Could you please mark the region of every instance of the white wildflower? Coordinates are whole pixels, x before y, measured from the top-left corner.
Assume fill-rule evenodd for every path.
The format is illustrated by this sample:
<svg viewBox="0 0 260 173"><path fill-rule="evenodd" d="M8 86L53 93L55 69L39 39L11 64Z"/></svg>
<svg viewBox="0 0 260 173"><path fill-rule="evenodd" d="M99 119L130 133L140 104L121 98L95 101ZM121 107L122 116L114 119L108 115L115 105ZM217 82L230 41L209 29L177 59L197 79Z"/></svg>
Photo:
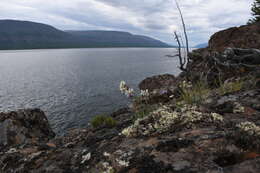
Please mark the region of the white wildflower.
<svg viewBox="0 0 260 173"><path fill-rule="evenodd" d="M240 103L236 102L235 101L234 106L233 113L244 113L245 111L245 109Z"/></svg>
<svg viewBox="0 0 260 173"><path fill-rule="evenodd" d="M103 163L102 164L104 168L106 170L101 173L110 173L114 171L113 166L112 168L108 162L105 162Z"/></svg>
<svg viewBox="0 0 260 173"><path fill-rule="evenodd" d="M109 157L111 155L109 153L105 152L102 154L106 157Z"/></svg>
<svg viewBox="0 0 260 173"><path fill-rule="evenodd" d="M130 137L134 131L134 126L130 126L128 127L124 129L123 128L122 134L126 136L126 137Z"/></svg>
<svg viewBox="0 0 260 173"><path fill-rule="evenodd" d="M127 167L129 166L129 162L127 161L122 160L118 159L116 159L116 160L120 166Z"/></svg>
<svg viewBox="0 0 260 173"><path fill-rule="evenodd" d="M85 163L85 162L90 160L91 158L91 153L89 153L87 154L82 156L82 159L81 164Z"/></svg>
<svg viewBox="0 0 260 173"><path fill-rule="evenodd" d="M181 83L181 87L185 89L193 88L192 87L192 83L190 82L184 81Z"/></svg>
<svg viewBox="0 0 260 173"><path fill-rule="evenodd" d="M213 119L213 121L218 121L222 122L223 121L223 117L219 114L215 113L212 113L210 114Z"/></svg>
<svg viewBox="0 0 260 173"><path fill-rule="evenodd" d="M126 82L125 81L121 81L120 84L119 88L122 93L124 93L124 92L126 88Z"/></svg>
<svg viewBox="0 0 260 173"><path fill-rule="evenodd" d="M149 95L149 93L148 89L144 90L141 90L141 91L140 95L146 97L150 96Z"/></svg>
<svg viewBox="0 0 260 173"><path fill-rule="evenodd" d="M132 97L134 93L134 90L131 88L127 86L125 81L121 81L120 84L119 88L122 94L124 94L128 97Z"/></svg>
<svg viewBox="0 0 260 173"><path fill-rule="evenodd" d="M132 97L134 93L134 90L132 88L128 88L125 92L125 95L128 97Z"/></svg>

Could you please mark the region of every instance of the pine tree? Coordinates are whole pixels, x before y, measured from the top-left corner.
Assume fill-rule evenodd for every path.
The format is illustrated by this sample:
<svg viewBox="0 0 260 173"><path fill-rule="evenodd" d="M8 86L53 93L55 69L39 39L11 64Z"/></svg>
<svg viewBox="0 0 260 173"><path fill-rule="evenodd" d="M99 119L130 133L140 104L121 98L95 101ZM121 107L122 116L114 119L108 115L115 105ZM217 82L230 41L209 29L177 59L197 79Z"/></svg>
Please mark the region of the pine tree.
<svg viewBox="0 0 260 173"><path fill-rule="evenodd" d="M251 10L252 12L253 18L248 21L248 24L252 24L256 22L259 22L260 20L260 0L255 0L255 1L252 6Z"/></svg>

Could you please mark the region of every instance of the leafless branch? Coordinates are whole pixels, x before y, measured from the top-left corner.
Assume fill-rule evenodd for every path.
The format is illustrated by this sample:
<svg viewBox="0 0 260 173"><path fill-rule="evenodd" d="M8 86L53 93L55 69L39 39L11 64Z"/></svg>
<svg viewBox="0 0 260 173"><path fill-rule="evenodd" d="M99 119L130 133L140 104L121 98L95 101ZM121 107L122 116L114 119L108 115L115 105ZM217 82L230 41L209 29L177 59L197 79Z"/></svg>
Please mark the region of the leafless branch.
<svg viewBox="0 0 260 173"><path fill-rule="evenodd" d="M183 28L184 35L185 37L186 47L186 51L187 57L189 53L189 44L188 37L186 29L186 26L183 15L178 2L179 1L175 0L175 3L180 15ZM190 60L188 56L187 59L188 63Z"/></svg>
<svg viewBox="0 0 260 173"><path fill-rule="evenodd" d="M178 54L177 54L179 58L180 65L180 69L183 71L185 71L185 66L184 68L185 64L186 61L184 56L183 58L181 51L182 45L180 41L179 37L176 31L174 33L175 39L178 45Z"/></svg>
<svg viewBox="0 0 260 173"><path fill-rule="evenodd" d="M180 35L178 35L176 31L174 33L175 39L178 45L178 54L177 54L179 58L180 67L179 67L182 71L186 71L186 64L190 62L189 53L189 45L188 38L186 30L186 27L183 15L181 9L177 0L175 0L176 6L178 10L179 14L180 15L183 28L183 34L185 38L185 45L182 38L182 34ZM182 49L183 48L185 49Z"/></svg>

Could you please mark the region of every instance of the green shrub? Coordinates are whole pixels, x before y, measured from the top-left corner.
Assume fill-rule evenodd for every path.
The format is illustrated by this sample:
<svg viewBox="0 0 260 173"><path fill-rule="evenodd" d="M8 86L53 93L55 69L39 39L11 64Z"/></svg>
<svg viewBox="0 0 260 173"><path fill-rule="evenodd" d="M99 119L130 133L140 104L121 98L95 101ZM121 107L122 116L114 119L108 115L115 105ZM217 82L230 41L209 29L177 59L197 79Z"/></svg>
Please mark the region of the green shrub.
<svg viewBox="0 0 260 173"><path fill-rule="evenodd" d="M204 82L200 81L193 85L189 84L187 85L186 83L181 85L180 88L180 102L184 102L186 104L199 104L203 102L209 95L210 91L209 87L204 83Z"/></svg>
<svg viewBox="0 0 260 173"><path fill-rule="evenodd" d="M138 108L136 108L134 118L134 120L146 117L147 116L152 112L158 108L158 105L157 105L142 104L138 105Z"/></svg>
<svg viewBox="0 0 260 173"><path fill-rule="evenodd" d="M112 127L116 126L117 123L116 120L115 120L111 117L103 115L97 115L99 116L95 116L91 121L91 125L95 128L104 126L108 127Z"/></svg>

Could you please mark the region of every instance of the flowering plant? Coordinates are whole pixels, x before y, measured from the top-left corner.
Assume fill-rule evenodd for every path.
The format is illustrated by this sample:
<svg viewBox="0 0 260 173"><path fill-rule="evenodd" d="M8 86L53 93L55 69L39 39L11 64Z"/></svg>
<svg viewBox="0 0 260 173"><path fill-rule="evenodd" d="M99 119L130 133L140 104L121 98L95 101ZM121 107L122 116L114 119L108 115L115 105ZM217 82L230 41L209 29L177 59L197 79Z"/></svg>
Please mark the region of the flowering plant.
<svg viewBox="0 0 260 173"><path fill-rule="evenodd" d="M124 94L128 97L130 98L133 97L134 93L134 89L129 87L130 86L127 86L125 81L121 81L120 84L119 88L122 94Z"/></svg>
<svg viewBox="0 0 260 173"><path fill-rule="evenodd" d="M141 90L141 91L140 95L146 97L150 96L149 95L149 91L147 89L145 90Z"/></svg>
<svg viewBox="0 0 260 173"><path fill-rule="evenodd" d="M124 94L129 98L135 97L134 96L134 89L129 87L126 83L125 81L121 81L120 84L119 88L122 94ZM140 95L143 97L149 97L149 95L150 95L148 90L147 89L145 90L141 90Z"/></svg>

